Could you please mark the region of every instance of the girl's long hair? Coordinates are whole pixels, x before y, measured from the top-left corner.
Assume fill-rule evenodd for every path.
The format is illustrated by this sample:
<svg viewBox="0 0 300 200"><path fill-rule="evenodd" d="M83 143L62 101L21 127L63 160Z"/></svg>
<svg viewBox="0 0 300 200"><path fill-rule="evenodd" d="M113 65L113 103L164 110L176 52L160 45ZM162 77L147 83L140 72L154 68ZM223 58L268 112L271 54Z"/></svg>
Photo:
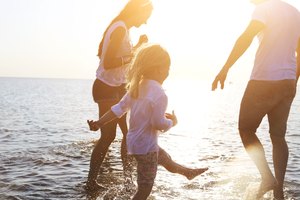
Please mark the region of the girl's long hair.
<svg viewBox="0 0 300 200"><path fill-rule="evenodd" d="M170 57L168 53L164 48L157 44L147 44L143 45L137 50L135 55L129 67L129 70L127 74L127 79L128 83L127 85L127 89L132 98L138 98L139 94L139 85L141 80L142 80L145 75L148 77L154 69L154 68L165 67L169 67L170 65Z"/></svg>
<svg viewBox="0 0 300 200"><path fill-rule="evenodd" d="M104 33L101 41L98 48L98 52L97 56L100 58L101 57L104 40L104 38L110 26L117 21L126 19L136 15L136 13L142 9L152 9L152 4L150 0L129 0L128 2L116 17L114 18L106 29Z"/></svg>

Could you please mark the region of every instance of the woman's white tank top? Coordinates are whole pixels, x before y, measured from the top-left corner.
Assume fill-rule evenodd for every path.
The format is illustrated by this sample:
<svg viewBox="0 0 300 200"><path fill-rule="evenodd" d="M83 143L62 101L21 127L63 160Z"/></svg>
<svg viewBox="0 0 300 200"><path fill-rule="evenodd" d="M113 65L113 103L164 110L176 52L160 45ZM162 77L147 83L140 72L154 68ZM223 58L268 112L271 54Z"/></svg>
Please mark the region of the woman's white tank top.
<svg viewBox="0 0 300 200"><path fill-rule="evenodd" d="M121 26L125 28L126 32L119 50L118 51L116 55L117 59L122 57L131 55L132 47L132 45L129 34L129 31L123 21L117 21L110 26L105 35L104 38L101 57L100 56L100 61L99 66L96 72L96 78L100 80L108 85L113 86L119 86L122 84L126 83L126 76L128 64L116 68L110 69L105 69L103 65L104 58L110 39L111 35L116 28Z"/></svg>

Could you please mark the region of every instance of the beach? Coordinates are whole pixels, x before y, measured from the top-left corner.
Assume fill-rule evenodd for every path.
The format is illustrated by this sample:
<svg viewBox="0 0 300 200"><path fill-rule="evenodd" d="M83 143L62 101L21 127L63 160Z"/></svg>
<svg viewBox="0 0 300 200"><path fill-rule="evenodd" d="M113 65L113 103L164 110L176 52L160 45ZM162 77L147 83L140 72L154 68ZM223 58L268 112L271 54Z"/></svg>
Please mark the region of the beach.
<svg viewBox="0 0 300 200"><path fill-rule="evenodd" d="M89 161L92 150L101 133L89 131L86 119L97 119L98 111L97 105L93 101L91 91L93 80L64 79L6 78L0 78L0 114L0 200L19 199L26 200L47 199L130 199L131 193L124 188L122 165L120 154L121 134L119 129L116 138L110 148L97 180L108 189L94 194L88 194L84 187L89 169ZM187 200L235 200L246 199L253 191L250 187L260 182L258 171L246 153L241 143L237 128L237 124L240 101L245 87L246 82L229 81L224 90L212 92L210 82L197 80L174 80L170 79L164 86L169 97L168 113L174 110L178 118L178 126L159 136L159 143L172 157L175 161L189 167L209 167L208 171L192 180L188 180L182 176L168 172L164 168L159 167L154 187L149 199L158 200L178 199ZM289 146L290 154L285 183L285 195L287 200L295 200L300 199L300 155L300 98L298 94L294 100L288 124L287 139ZM266 118L256 133L265 147L268 162L272 168L271 145ZM263 199L272 199L272 193L267 193ZM135 181L136 174L132 173Z"/></svg>

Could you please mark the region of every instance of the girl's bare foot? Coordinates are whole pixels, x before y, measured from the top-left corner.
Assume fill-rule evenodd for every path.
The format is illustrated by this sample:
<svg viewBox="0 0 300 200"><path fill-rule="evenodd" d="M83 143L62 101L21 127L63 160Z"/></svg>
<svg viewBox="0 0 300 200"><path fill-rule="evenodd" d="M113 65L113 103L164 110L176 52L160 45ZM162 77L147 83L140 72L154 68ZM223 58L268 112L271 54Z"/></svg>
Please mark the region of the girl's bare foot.
<svg viewBox="0 0 300 200"><path fill-rule="evenodd" d="M203 173L209 169L207 168L199 168L197 169L190 169L185 175L188 180L192 180L193 179L197 176L202 174Z"/></svg>

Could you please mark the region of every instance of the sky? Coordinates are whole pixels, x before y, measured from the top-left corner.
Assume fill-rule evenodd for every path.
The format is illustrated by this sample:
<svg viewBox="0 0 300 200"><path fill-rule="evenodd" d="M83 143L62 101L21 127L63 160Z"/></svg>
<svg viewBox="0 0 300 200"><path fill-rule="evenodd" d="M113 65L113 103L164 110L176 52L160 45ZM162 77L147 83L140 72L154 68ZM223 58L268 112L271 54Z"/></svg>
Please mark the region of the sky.
<svg viewBox="0 0 300 200"><path fill-rule="evenodd" d="M24 77L94 79L99 60L96 54L103 32L112 19L118 14L127 1L123 0L90 0L86 1L80 0L0 0L0 77ZM254 6L247 0L153 0L154 10L147 24L137 29L132 27L131 32L133 44L137 41L140 34L147 34L150 42L158 43L165 47L170 53L172 62L170 76L180 78L213 79L224 63L233 46L236 39L249 23ZM257 42L255 41L233 69L238 76L249 76L252 66ZM300 0L289 0L288 2L300 10Z"/></svg>

